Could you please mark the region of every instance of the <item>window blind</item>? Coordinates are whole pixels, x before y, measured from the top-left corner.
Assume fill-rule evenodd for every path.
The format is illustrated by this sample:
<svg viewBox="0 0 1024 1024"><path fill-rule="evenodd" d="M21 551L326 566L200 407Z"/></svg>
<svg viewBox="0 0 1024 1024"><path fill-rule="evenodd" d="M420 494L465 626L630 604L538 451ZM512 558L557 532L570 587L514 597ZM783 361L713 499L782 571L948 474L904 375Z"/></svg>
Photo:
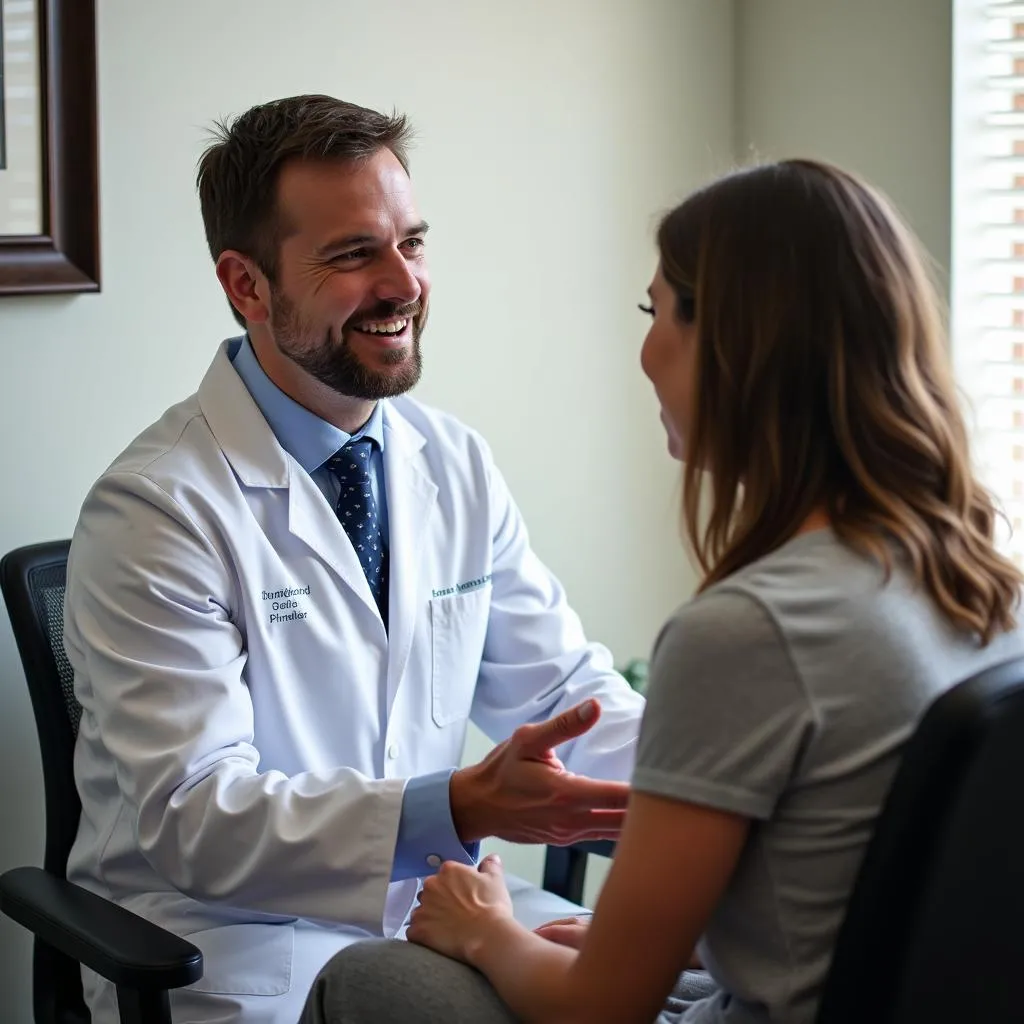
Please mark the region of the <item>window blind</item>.
<svg viewBox="0 0 1024 1024"><path fill-rule="evenodd" d="M999 526L999 545L1019 564L1024 565L1024 3L1011 0L958 0L954 13L953 230L952 345L958 379L967 398L977 469L1006 512L1007 521Z"/></svg>

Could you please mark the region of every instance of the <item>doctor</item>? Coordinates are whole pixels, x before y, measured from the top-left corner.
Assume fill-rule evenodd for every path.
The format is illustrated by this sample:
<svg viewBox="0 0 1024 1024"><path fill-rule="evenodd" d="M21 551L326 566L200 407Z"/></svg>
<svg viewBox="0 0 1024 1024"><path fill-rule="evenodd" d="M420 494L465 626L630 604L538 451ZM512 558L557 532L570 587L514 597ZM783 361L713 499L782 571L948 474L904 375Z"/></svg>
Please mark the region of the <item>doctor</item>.
<svg viewBox="0 0 1024 1024"><path fill-rule="evenodd" d="M446 860L474 863L479 839L491 835L525 843L618 835L627 789L631 769L641 701L613 671L608 651L587 641L561 587L530 549L523 522L482 438L452 418L403 396L421 376L420 340L428 306L425 234L407 174L406 121L318 95L264 103L220 128L198 171L202 213L217 276L246 335L222 344L196 394L169 410L122 453L89 492L75 533L68 570L65 639L82 711L75 772L84 810L68 877L195 942L205 952L205 978L171 997L175 1021L293 1024L314 976L337 949L363 936L400 934L420 883ZM470 717L499 744L482 763L456 771ZM84 986L95 1024L117 1020L112 988L87 972ZM532 923L567 910L555 902L531 908Z"/></svg>

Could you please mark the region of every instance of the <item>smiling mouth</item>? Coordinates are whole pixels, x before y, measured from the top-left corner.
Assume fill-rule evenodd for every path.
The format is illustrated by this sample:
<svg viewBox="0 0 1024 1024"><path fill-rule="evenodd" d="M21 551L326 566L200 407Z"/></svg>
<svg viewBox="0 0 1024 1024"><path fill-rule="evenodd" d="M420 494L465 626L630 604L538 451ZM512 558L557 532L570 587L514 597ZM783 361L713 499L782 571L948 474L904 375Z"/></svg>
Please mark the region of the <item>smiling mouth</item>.
<svg viewBox="0 0 1024 1024"><path fill-rule="evenodd" d="M379 337L395 337L402 334L411 322L409 318L391 318L393 319L367 321L354 325L352 329L361 333Z"/></svg>

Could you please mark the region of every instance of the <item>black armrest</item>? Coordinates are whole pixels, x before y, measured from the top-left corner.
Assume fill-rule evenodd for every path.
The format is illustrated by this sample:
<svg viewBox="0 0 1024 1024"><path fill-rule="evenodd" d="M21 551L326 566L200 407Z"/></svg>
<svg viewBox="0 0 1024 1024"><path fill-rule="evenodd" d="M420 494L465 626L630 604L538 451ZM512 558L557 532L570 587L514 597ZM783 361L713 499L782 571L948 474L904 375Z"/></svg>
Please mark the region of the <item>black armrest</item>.
<svg viewBox="0 0 1024 1024"><path fill-rule="evenodd" d="M0 910L31 931L44 942L96 972L116 985L142 991L174 989L194 983L203 976L202 952L190 943L129 911L78 886L38 868L20 867L0 874Z"/></svg>
<svg viewBox="0 0 1024 1024"><path fill-rule="evenodd" d="M614 855L616 843L611 840L593 840L591 841L582 841L574 843L571 848L586 854L594 854L610 858Z"/></svg>
<svg viewBox="0 0 1024 1024"><path fill-rule="evenodd" d="M548 845L545 854L542 884L544 889L576 904L581 904L583 900L586 868L588 855L595 854L607 857L613 856L615 849L615 842L608 840L581 841L564 847Z"/></svg>

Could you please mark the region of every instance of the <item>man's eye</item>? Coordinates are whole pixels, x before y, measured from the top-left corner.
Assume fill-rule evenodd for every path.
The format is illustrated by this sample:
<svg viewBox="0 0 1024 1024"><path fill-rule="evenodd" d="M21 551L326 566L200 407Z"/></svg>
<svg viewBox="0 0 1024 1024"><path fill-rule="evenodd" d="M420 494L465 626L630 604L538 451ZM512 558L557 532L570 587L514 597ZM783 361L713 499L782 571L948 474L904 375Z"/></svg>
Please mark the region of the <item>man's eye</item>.
<svg viewBox="0 0 1024 1024"><path fill-rule="evenodd" d="M425 245L425 240L421 238L410 238L404 243L406 247L410 247L415 250L422 249Z"/></svg>
<svg viewBox="0 0 1024 1024"><path fill-rule="evenodd" d="M655 310L653 306L649 306L642 304L638 304L639 310L648 315L653 317L655 314Z"/></svg>
<svg viewBox="0 0 1024 1024"><path fill-rule="evenodd" d="M366 258L369 255L368 250L364 249L358 249L342 253L334 257L334 261L352 261Z"/></svg>

